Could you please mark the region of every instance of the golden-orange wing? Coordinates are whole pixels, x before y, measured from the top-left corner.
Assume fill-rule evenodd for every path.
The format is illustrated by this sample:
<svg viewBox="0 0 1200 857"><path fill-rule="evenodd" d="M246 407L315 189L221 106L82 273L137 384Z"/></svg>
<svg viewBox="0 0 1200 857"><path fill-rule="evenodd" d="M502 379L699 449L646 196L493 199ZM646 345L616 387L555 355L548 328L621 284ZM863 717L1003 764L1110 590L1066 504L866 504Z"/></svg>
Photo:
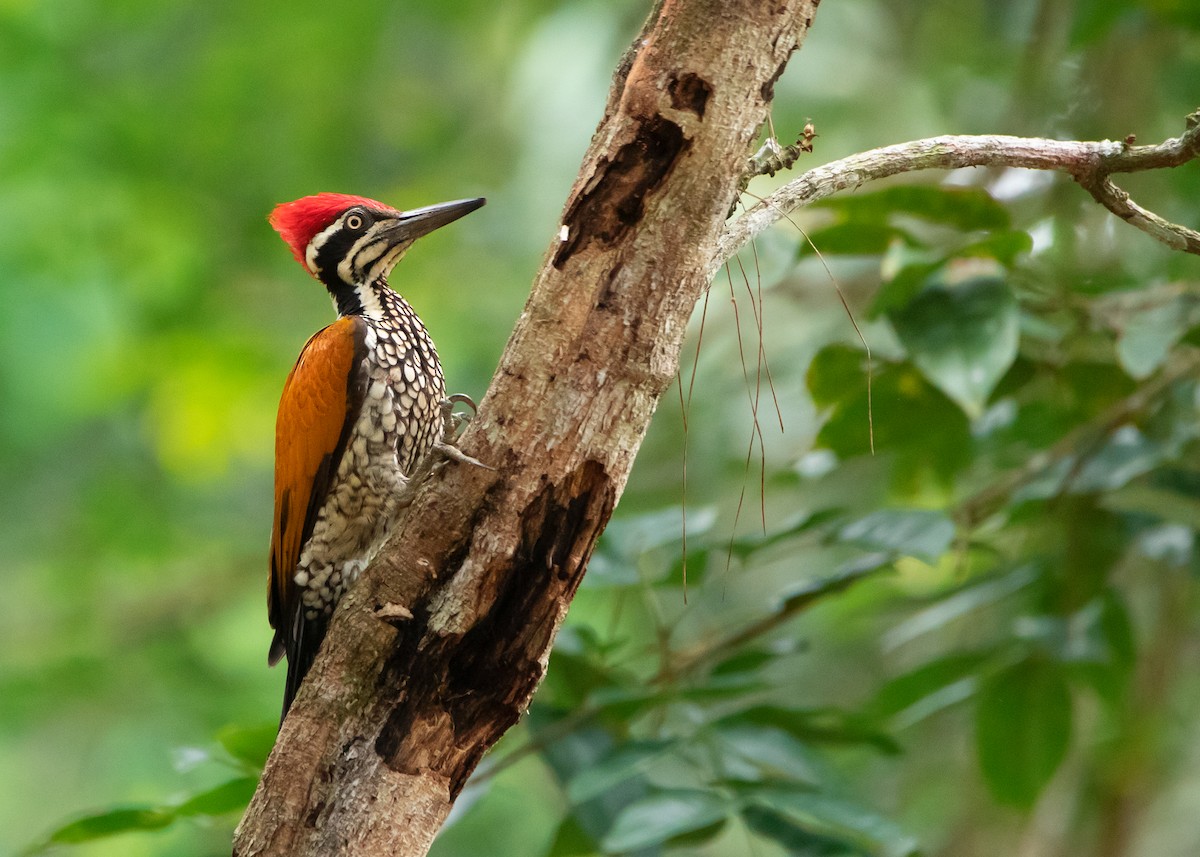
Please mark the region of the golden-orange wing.
<svg viewBox="0 0 1200 857"><path fill-rule="evenodd" d="M275 633L268 660L273 666L285 653L289 660L289 691L293 673L298 673L294 683L298 685L316 651L299 652L305 641L303 610L294 577L301 550L310 537L320 509L336 473L351 430L359 414L365 390L364 353L364 322L358 317L345 317L316 333L306 344L284 385L277 418L276 435L274 528L271 541L268 616Z"/></svg>

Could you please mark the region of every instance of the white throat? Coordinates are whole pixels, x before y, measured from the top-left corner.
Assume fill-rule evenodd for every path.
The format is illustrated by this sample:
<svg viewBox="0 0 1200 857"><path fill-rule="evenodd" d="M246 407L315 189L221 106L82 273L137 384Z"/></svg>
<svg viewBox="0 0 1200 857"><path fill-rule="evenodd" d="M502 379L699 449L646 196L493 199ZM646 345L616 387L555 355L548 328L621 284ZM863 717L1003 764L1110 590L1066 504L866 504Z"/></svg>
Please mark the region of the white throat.
<svg viewBox="0 0 1200 857"><path fill-rule="evenodd" d="M360 283L355 286L358 298L363 310L363 316L380 321L384 316L384 312L377 286L372 283Z"/></svg>

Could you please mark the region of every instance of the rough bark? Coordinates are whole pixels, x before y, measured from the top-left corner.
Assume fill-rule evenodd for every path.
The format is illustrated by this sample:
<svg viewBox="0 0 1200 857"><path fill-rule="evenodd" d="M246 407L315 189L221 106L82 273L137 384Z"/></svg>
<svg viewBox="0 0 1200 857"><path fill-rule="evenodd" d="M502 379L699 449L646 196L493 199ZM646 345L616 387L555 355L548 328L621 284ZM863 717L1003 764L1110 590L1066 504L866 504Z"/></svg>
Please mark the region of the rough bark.
<svg viewBox="0 0 1200 857"><path fill-rule="evenodd" d="M681 338L707 275L753 139L765 117L774 84L806 33L819 0L663 0L621 63L602 119L565 208L562 223L479 412L460 442L461 449L495 469L447 461L419 491L386 551L339 606L325 644L286 721L234 843L234 855L423 855L484 751L523 714L543 675L549 650L595 544L620 495L658 399L676 374Z"/></svg>

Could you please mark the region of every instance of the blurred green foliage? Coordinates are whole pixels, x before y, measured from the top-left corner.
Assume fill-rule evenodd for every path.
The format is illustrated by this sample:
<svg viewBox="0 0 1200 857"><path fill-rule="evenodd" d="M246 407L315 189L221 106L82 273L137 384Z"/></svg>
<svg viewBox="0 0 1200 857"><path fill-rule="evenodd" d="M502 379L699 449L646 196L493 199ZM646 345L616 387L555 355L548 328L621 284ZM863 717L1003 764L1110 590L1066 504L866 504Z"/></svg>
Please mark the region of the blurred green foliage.
<svg viewBox="0 0 1200 857"><path fill-rule="evenodd" d="M1191 854L1200 849L1190 807L1199 688L1196 527L1200 525L1197 389L1200 268L1111 217L1064 177L981 170L913 178L844 195L796 217L821 255L785 223L719 276L687 346L681 387L664 401L615 520L602 540L531 712L485 760L433 850L438 856L599 854ZM430 324L454 389L481 394L519 309L605 98L612 67L648 9L631 1L203 4L15 0L0 4L0 531L7 587L0 603L0 852L40 845L90 857L227 854L229 835L271 739L283 675L267 671L264 589L274 411L281 382L305 338L331 318L328 302L265 225L272 204L318 190L356 191L407 207L480 193L490 206L413 250L392 278ZM774 126L786 137L812 116L819 135L811 162L921 136L994 132L1083 139L1175 136L1200 99L1200 14L1185 0L848 0L823 5L809 40L777 87ZM1190 227L1200 223L1200 169L1194 166L1122 179L1140 202ZM837 281L872 352L869 361L833 286Z"/></svg>

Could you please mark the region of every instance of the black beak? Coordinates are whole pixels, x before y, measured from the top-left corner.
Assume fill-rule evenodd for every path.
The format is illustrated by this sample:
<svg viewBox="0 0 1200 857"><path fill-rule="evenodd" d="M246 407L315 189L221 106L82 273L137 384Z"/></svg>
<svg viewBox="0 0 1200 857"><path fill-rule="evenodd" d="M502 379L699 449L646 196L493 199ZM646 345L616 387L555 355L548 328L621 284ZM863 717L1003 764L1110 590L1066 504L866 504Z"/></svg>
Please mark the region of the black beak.
<svg viewBox="0 0 1200 857"><path fill-rule="evenodd" d="M486 203L486 198L474 198L441 203L403 212L396 219L394 223L387 231L388 238L393 246L402 242L411 242L476 210Z"/></svg>

